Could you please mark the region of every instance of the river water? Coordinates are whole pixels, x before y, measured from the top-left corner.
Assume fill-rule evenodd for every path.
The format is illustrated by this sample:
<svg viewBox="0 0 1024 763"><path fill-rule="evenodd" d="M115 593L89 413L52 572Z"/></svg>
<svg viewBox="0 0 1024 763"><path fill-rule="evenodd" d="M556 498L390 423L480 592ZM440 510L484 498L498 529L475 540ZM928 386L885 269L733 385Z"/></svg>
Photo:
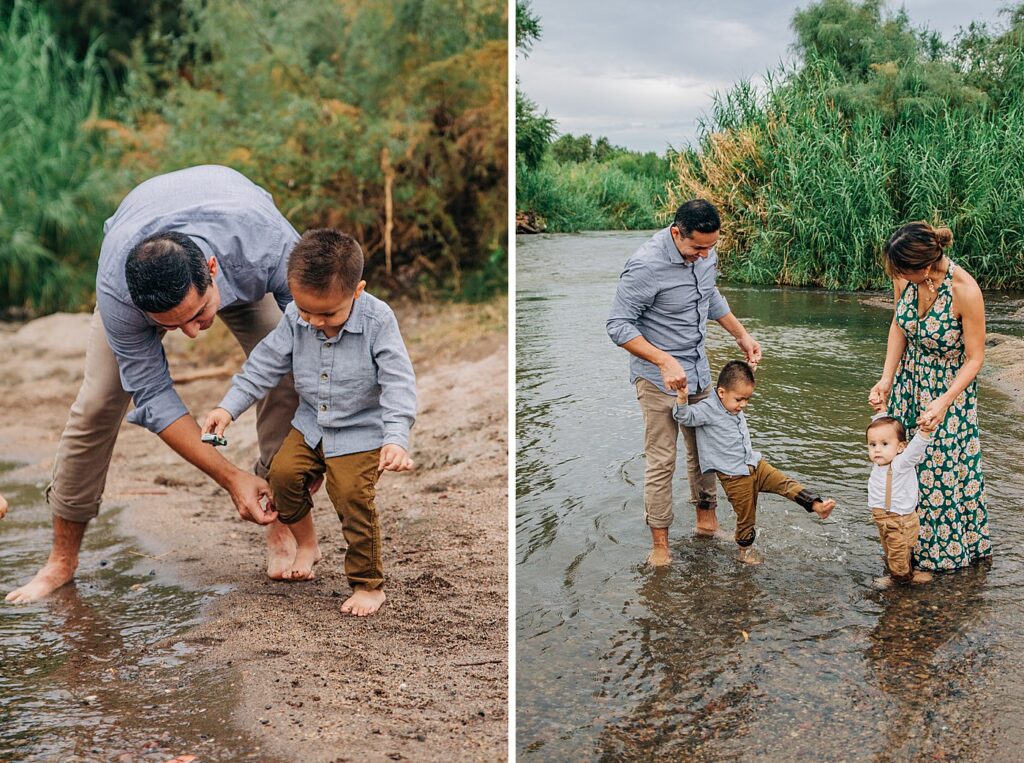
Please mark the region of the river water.
<svg viewBox="0 0 1024 763"><path fill-rule="evenodd" d="M980 414L994 561L910 590L877 591L870 582L882 572L879 541L865 504L868 471L863 431L870 416L865 399L881 368L890 313L863 303L864 294L721 285L733 310L764 347L757 392L747 411L754 445L778 467L839 500L839 507L824 524L779 496L760 497L758 546L767 558L763 567L737 563L733 541L694 539L680 445L672 567L656 572L643 563L651 541L643 519L642 418L628 377L627 355L608 340L604 325L621 266L649 234L630 232L517 238L517 474L516 478L517 628L517 749L521 760L1024 760L1024 653L1019 644L1024 618L1024 491L1020 479L1021 427L1004 397L983 385ZM1021 294L1001 294L988 299L989 330L1021 335ZM713 372L739 353L730 336L713 323L707 339ZM720 522L731 533L735 523L719 486Z"/></svg>
<svg viewBox="0 0 1024 763"><path fill-rule="evenodd" d="M15 606L0 601L0 761L166 761L178 755L196 755L197 763L264 759L254 741L231 729L230 716L239 698L231 673L197 669L194 659L202 644L189 640L185 632L199 621L203 606L225 590L188 588L169 577L159 559L149 556L116 530L117 508L106 507L85 537L78 580L38 604ZM0 463L0 492L11 504L10 514L0 522L0 561L6 593L16 582L26 581L46 558L50 539L50 515L39 484L14 480L5 474L16 465Z"/></svg>

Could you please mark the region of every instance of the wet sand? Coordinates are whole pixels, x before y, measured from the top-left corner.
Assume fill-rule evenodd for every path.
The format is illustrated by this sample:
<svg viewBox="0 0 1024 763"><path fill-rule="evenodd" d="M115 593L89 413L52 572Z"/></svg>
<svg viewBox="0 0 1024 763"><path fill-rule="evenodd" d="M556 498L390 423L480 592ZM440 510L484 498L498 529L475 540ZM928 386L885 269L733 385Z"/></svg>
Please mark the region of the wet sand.
<svg viewBox="0 0 1024 763"><path fill-rule="evenodd" d="M232 587L209 609L202 624L176 639L202 647L190 670L226 670L244 698L232 715L237 726L257 740L268 759L321 761L364 760L497 760L507 758L507 340L504 302L483 306L395 307L418 374L420 405L412 446L418 469L409 475L385 474L379 486L388 600L379 614L369 619L341 616L339 609L349 591L342 572L344 542L339 522L323 489L316 498L315 520L323 554L315 582L291 584L266 579L261 529L240 519L226 493L143 429L126 424L122 427L107 484L105 502L124 506L119 522L158 566L196 585ZM80 382L88 314L60 314L0 330L0 456L28 464L12 476L37 480L48 474L63 424ZM243 355L219 323L194 343L172 334L165 341L173 376L194 379L177 387L188 407L199 418L219 401ZM225 456L243 466L256 458L254 413L251 409L230 428ZM25 581L3 580L4 592Z"/></svg>

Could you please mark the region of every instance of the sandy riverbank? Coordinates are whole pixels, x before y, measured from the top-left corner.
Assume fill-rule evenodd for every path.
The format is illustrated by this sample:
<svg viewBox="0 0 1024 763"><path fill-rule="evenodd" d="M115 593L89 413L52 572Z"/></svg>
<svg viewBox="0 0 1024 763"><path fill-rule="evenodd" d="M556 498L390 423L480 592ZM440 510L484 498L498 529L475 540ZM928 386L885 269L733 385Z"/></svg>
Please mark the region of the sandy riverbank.
<svg viewBox="0 0 1024 763"><path fill-rule="evenodd" d="M324 556L316 581L296 585L270 581L264 575L263 543L259 528L239 519L228 496L144 429L124 424L107 483L106 502L125 505L120 521L165 568L196 584L231 586L198 627L178 638L202 646L198 668L226 669L238 681L243 698L233 717L271 756L289 760L498 760L506 758L507 710L507 340L504 302L482 307L450 306L396 308L419 377L420 411L412 442L418 469L410 475L385 475L379 488L389 600L378 616L365 620L341 616L338 608L349 590L341 573L344 544L340 526L324 490L318 495L315 516ZM88 315L55 315L0 332L0 455L29 462L26 473L48 473L67 411L79 387ZM220 324L193 343L178 335L165 341L174 376L195 379L178 387L192 413L200 417L221 398L228 376L204 377L206 371L239 364L243 356ZM249 464L256 454L253 411L233 425L226 455L238 464Z"/></svg>

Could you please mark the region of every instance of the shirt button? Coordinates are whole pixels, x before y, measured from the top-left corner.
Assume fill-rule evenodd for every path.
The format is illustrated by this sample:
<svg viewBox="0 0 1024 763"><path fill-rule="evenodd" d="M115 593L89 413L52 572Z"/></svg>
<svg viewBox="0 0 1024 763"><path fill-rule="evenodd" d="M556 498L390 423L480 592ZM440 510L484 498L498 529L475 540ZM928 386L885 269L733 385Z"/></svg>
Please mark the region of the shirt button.
<svg viewBox="0 0 1024 763"><path fill-rule="evenodd" d="M325 404L321 404L320 406L320 410L323 412L327 410L327 405Z"/></svg>
<svg viewBox="0 0 1024 763"><path fill-rule="evenodd" d="M328 374L324 373L320 377L322 381L327 381L329 377L328 378Z"/></svg>

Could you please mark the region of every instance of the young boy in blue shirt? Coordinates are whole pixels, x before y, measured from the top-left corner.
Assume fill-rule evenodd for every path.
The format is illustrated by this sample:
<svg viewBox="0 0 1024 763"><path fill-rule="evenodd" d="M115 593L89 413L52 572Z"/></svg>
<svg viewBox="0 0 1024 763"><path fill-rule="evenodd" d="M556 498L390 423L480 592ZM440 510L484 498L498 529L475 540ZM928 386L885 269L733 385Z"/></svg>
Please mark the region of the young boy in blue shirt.
<svg viewBox="0 0 1024 763"><path fill-rule="evenodd" d="M739 558L746 563L759 564L763 559L752 547L756 533L755 523L758 493L766 492L783 495L823 519L828 517L837 503L832 499L825 500L806 490L804 486L773 467L753 448L743 411L754 393L755 384L753 370L746 362L733 360L724 365L717 380L716 393L693 405L688 405L686 388L679 390L673 414L678 424L695 428L700 465L703 473L716 472L737 517L735 539L740 548Z"/></svg>
<svg viewBox="0 0 1024 763"><path fill-rule="evenodd" d="M325 477L329 495L343 525L346 542L345 572L354 593L341 606L342 612L362 616L373 614L384 602L380 528L375 503L375 485L382 471L407 471L414 466L408 454L410 432L416 413L415 375L394 314L387 304L365 292L362 249L354 239L333 229L308 230L292 250L287 267L288 282L293 298L277 328L255 347L220 405L207 415L202 431L220 436L234 419L274 388L283 376L292 371L299 400L290 432L272 462L268 479L279 520L291 530L298 547L288 578L295 581L313 579L313 566L321 558L310 513L313 502L311 491Z"/></svg>

